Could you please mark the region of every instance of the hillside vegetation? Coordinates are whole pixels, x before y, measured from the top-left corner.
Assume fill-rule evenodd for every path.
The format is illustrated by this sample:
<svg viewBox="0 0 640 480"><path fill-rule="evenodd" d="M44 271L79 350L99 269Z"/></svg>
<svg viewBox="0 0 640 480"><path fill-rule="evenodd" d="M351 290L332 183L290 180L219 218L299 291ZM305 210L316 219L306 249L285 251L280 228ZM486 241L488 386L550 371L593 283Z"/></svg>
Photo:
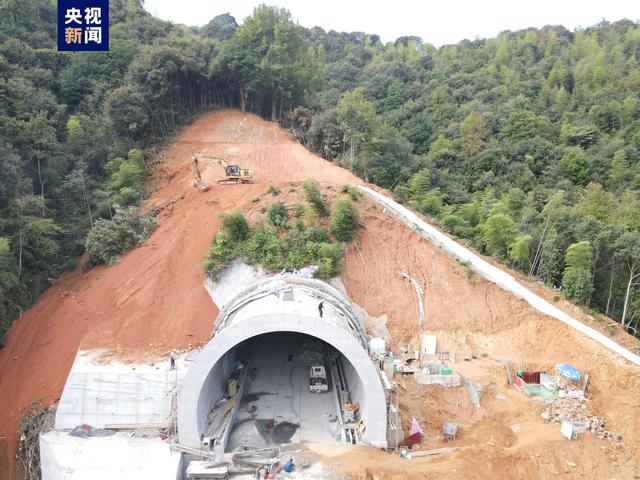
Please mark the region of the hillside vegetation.
<svg viewBox="0 0 640 480"><path fill-rule="evenodd" d="M288 207L281 201L261 205L260 211L265 214L254 228L250 228L248 221L242 213L238 211L222 214L220 232L213 239L202 266L209 276L213 279L235 259L240 258L251 264L259 264L267 270L276 273L286 270L290 271L313 265L317 267L316 276L327 281L342 272L344 252L343 242L349 242L356 235L358 227L358 213L354 202L347 198L338 198L332 203L330 211L322 197L318 181L308 180L303 183L304 200ZM281 192L277 189L270 187L273 196L277 196ZM297 187L290 187L291 191L295 192ZM253 200L257 202L262 198L257 197ZM293 213L289 219L289 208Z"/></svg>
<svg viewBox="0 0 640 480"><path fill-rule="evenodd" d="M145 195L144 179L163 141L198 114L224 105L244 109L284 123L308 147L386 189L480 251L562 290L566 296L614 317L634 331L640 317L637 281L640 271L640 204L638 199L640 134L640 26L627 20L574 32L558 27L503 33L494 39L467 41L437 49L410 36L384 45L375 34L329 32L297 26L285 10L261 6L239 26L231 16L222 14L200 29L157 20L143 10L140 0L111 0L111 52L99 53L57 53L55 42L56 1L50 0L7 0L0 4L0 337L12 321L85 250L85 239L93 226L109 232L109 222L136 207ZM98 251L95 260L117 260L118 251L136 243L123 231L123 245L109 244L109 252Z"/></svg>

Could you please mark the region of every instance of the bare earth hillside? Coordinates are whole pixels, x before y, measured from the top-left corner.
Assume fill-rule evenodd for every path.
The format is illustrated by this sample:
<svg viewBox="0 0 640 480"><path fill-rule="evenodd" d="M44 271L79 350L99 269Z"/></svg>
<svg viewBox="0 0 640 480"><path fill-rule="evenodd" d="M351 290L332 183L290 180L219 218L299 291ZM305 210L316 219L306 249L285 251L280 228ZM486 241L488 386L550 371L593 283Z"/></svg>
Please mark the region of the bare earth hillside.
<svg viewBox="0 0 640 480"><path fill-rule="evenodd" d="M479 361L459 365L472 378L486 385L479 410L470 404L465 390L450 391L437 387L426 390L409 380L399 396L405 425L415 416L434 438L443 419L459 422L462 434L455 444L464 448L450 455L408 460L361 446L353 448L328 445L317 449L327 464L355 478L406 478L409 470L412 478L640 478L640 450L635 446L640 439L640 370L556 320L537 314L530 306L469 271L365 198L359 201L363 228L347 255L343 277L349 296L374 316L388 315L387 326L397 347L416 340L421 331L437 332L439 345L480 354ZM160 208L158 229L144 245L126 254L118 265L76 271L61 278L11 327L5 348L0 351L0 437L6 437L7 451L12 458L20 413L37 397L47 404L59 398L78 347L105 349L105 355L140 360L166 355L173 348L184 349L208 340L218 310L203 287L202 258L218 228L218 212L233 210L255 211L252 199L264 194L269 185L279 185L285 198L290 183L315 177L324 187L363 183L349 172L308 152L275 124L231 109L207 114L182 131L152 175L151 194L144 209ZM558 424L544 424L539 415L544 407L507 388L501 365L493 357L508 357L544 368L561 361L573 363L591 375L589 409L607 418L607 428L622 434L622 442L612 443L585 432L573 443L560 436ZM217 185L223 170L216 164L203 164L203 176L213 187L203 194L192 187L190 155L202 151L254 169L256 182L249 185ZM420 326L415 291L400 273L407 272L425 287L426 319ZM557 304L578 319L599 325L564 301ZM638 343L614 329L614 339L632 350ZM551 299L558 293L533 283L537 293ZM0 479L11 475L0 466ZM425 448L442 446L437 439Z"/></svg>

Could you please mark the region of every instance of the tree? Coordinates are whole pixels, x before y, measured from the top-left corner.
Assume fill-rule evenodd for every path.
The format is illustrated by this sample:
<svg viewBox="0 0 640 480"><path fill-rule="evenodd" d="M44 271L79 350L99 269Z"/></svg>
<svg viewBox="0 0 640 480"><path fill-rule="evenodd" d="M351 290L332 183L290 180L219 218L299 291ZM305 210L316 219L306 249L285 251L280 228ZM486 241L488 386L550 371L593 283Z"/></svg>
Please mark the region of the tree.
<svg viewBox="0 0 640 480"><path fill-rule="evenodd" d="M560 136L561 141L571 146L578 146L582 148L587 148L596 142L597 136L597 129L591 125L581 125L573 126L567 122L564 122L561 127Z"/></svg>
<svg viewBox="0 0 640 480"><path fill-rule="evenodd" d="M505 194L502 199L511 217L515 221L519 218L524 207L526 198L524 193L521 189L517 187L513 187Z"/></svg>
<svg viewBox="0 0 640 480"><path fill-rule="evenodd" d="M77 116L71 115L68 120L66 127L66 145L70 153L77 155L81 153L86 145L86 134Z"/></svg>
<svg viewBox="0 0 640 480"><path fill-rule="evenodd" d="M429 156L435 160L440 160L449 158L454 156L453 147L453 142L441 134L432 142L429 148Z"/></svg>
<svg viewBox="0 0 640 480"><path fill-rule="evenodd" d="M593 288L591 281L591 272L588 270L569 268L565 268L562 279L563 290L567 298L579 303L586 303Z"/></svg>
<svg viewBox="0 0 640 480"><path fill-rule="evenodd" d="M632 295L633 288L636 286L636 282L640 276L640 232L636 231L623 233L615 244L616 250L615 255L623 261L627 267L628 275L628 279L624 299L623 311L621 321L622 325L625 326L630 296Z"/></svg>
<svg viewBox="0 0 640 480"><path fill-rule="evenodd" d="M490 135L490 131L487 124L480 112L474 111L465 118L460 125L460 136L464 153L470 156L474 155L483 149Z"/></svg>
<svg viewBox="0 0 640 480"><path fill-rule="evenodd" d="M517 110L509 116L500 132L499 136L504 139L517 140L529 140L534 137L539 137L548 140L553 140L554 136L553 129L549 121L546 117L538 115L528 110Z"/></svg>
<svg viewBox="0 0 640 480"><path fill-rule="evenodd" d="M637 192L626 188L622 193L614 211L612 217L616 224L625 227L630 230L640 230L640 201Z"/></svg>
<svg viewBox="0 0 640 480"><path fill-rule="evenodd" d="M129 86L122 86L112 91L107 98L106 107L106 113L115 132L125 138L130 138L135 140L143 138L149 133L150 123L150 119L148 113L148 107L142 94Z"/></svg>
<svg viewBox="0 0 640 480"><path fill-rule="evenodd" d="M565 170L569 179L577 185L586 185L590 179L589 168L584 152L578 148L571 149L561 160L561 163Z"/></svg>
<svg viewBox="0 0 640 480"><path fill-rule="evenodd" d="M249 232L249 227L246 219L241 212L231 212L229 213L224 213L220 214L221 224L221 230L226 237L232 242L237 243L247 239Z"/></svg>
<svg viewBox="0 0 640 480"><path fill-rule="evenodd" d="M86 251L93 264L105 263L112 264L118 262L122 253L144 242L152 233L157 222L151 217L140 217L136 208L130 207L125 209L117 208L113 220L98 219L86 238Z"/></svg>
<svg viewBox="0 0 640 480"><path fill-rule="evenodd" d="M439 188L436 188L429 191L420 197L418 204L419 209L424 212L431 215L438 215L442 212L443 208L443 196Z"/></svg>
<svg viewBox="0 0 640 480"><path fill-rule="evenodd" d="M286 207L282 202L276 202L269 207L268 213L267 217L270 224L276 227L285 227L288 221L288 215Z"/></svg>
<svg viewBox="0 0 640 480"><path fill-rule="evenodd" d="M520 266L521 269L526 269L530 263L531 257L531 248L533 240L532 235L518 235L515 239L509 246L509 257L511 261Z"/></svg>
<svg viewBox="0 0 640 480"><path fill-rule="evenodd" d="M514 241L518 232L515 224L510 217L502 213L497 213L488 217L483 226L483 238L487 252L491 254L504 258L510 246Z"/></svg>
<svg viewBox="0 0 640 480"><path fill-rule="evenodd" d="M78 198L82 204L83 203L87 211L90 226L93 227L93 217L91 205L90 192L92 184L90 177L87 174L87 166L85 162L79 162L76 166L65 178L62 187L67 193L70 199L68 208L70 209L77 208Z"/></svg>
<svg viewBox="0 0 640 480"><path fill-rule="evenodd" d="M290 13L285 9L260 4L235 32L230 41L225 44L212 72L221 74L232 80L237 85L241 108L245 109L246 101L249 95L255 96L259 110L263 100L270 104L270 114L272 121L279 118L284 105L299 104L312 84L315 67L312 60L308 56L301 27L293 22Z"/></svg>
<svg viewBox="0 0 640 480"><path fill-rule="evenodd" d="M615 197L611 192L606 192L600 184L596 183L589 183L585 188L579 201L576 205L576 211L583 215L590 215L605 224L610 223L612 214L615 210Z"/></svg>
<svg viewBox="0 0 640 480"><path fill-rule="evenodd" d="M202 27L202 33L206 36L214 38L220 41L227 41L232 37L238 27L238 25L234 17L228 13L224 13L216 16L207 24Z"/></svg>
<svg viewBox="0 0 640 480"><path fill-rule="evenodd" d="M308 179L303 184L303 188L306 200L317 214L324 217L328 216L328 211L320 192L319 188L319 184L316 180Z"/></svg>
<svg viewBox="0 0 640 480"><path fill-rule="evenodd" d="M42 196L26 195L16 199L15 204L17 220L14 248L18 249L18 259L17 278L20 280L26 258L29 263L39 263L39 258L46 262L58 252L59 248L56 238L62 232L62 228L49 218L43 218L39 215L44 209Z"/></svg>
<svg viewBox="0 0 640 480"><path fill-rule="evenodd" d="M341 97L336 107L336 112L339 124L344 134L344 143L349 145L349 162L351 168L353 168L360 144L365 143L370 140L374 132L379 126L379 120L376 118L374 105L364 97L364 93L360 88L344 93Z"/></svg>
<svg viewBox="0 0 640 480"><path fill-rule="evenodd" d="M37 167L37 177L40 189L42 217L45 217L45 209L46 205L45 198L45 185L47 181L47 173L51 171L51 160L45 163L44 160L51 156L57 144L54 128L44 112L41 112L30 118L25 127L28 133L30 142L32 146L32 154L36 161ZM48 164L48 168L44 167Z"/></svg>
<svg viewBox="0 0 640 480"><path fill-rule="evenodd" d="M568 298L575 300L582 303L586 302L590 295L592 290L591 273L593 250L589 241L580 241L569 246L565 256L565 267L562 281L564 290Z"/></svg>
<svg viewBox="0 0 640 480"><path fill-rule="evenodd" d="M545 205L541 213L544 219L543 223L543 227L529 273L531 276L537 273L542 262L542 257L544 253L544 249L545 245L551 245L553 242L545 244L546 236L549 231L555 230L555 225L559 219L565 212L565 191L558 191L553 194Z"/></svg>
<svg viewBox="0 0 640 480"><path fill-rule="evenodd" d="M410 199L418 203L420 202L430 189L430 179L428 170L422 169L413 175L409 181Z"/></svg>
<svg viewBox="0 0 640 480"><path fill-rule="evenodd" d="M593 106L589 113L594 123L603 131L608 132L612 132L620 128L621 124L620 122L621 116L621 106L617 101L613 100L603 104L597 104Z"/></svg>
<svg viewBox="0 0 640 480"><path fill-rule="evenodd" d="M609 172L609 181L614 188L620 188L629 180L630 174L626 152L622 149L618 149L614 154Z"/></svg>
<svg viewBox="0 0 640 480"><path fill-rule="evenodd" d="M356 206L350 199L336 199L331 210L331 226L332 232L337 240L346 242L351 241L356 234L359 222L359 218Z"/></svg>

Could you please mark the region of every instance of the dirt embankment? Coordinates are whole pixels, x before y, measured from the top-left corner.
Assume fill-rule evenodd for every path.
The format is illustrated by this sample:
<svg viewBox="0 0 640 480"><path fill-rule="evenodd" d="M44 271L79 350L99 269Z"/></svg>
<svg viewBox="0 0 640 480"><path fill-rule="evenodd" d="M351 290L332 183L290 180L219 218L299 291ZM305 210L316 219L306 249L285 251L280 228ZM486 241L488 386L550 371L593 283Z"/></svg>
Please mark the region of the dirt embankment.
<svg viewBox="0 0 640 480"><path fill-rule="evenodd" d="M540 406L507 388L501 364L492 360L476 373L480 377L489 373L485 383L490 385L479 411L468 404L466 391L419 387L411 380L407 380L407 392L400 391L403 419L407 425L413 415L434 431L447 419L459 422L467 432L461 444L466 448L452 456L453 460L435 459L412 461L411 465L430 464L429 472L415 478L431 478L434 472L450 471L448 478L552 478L557 471L569 478L608 478L632 478L640 473L638 441L640 437L640 369L555 319L539 314L526 303L480 277L386 213L380 206L365 202L360 209L364 227L347 254L343 278L350 297L374 316L388 315L387 327L396 347L416 342L421 333L437 334L439 348L474 354L488 359L503 357L548 369L557 363L569 362L590 375L588 408L607 419L607 428L622 434L623 442L618 445L586 434L573 444L560 437L558 425L545 425L539 417ZM417 295L412 284L402 277L403 272L415 278L424 289L425 322L420 325ZM387 470L381 461L382 478L400 478L406 463ZM581 320L588 316L567 302L559 301L558 305ZM538 284L535 291L551 300L558 293ZM566 472L562 458L582 466ZM626 348L637 348L638 342L626 335ZM507 402L494 400L497 393L507 394ZM592 327L600 324L589 317ZM442 446L432 442L426 448ZM459 477L451 473L455 467Z"/></svg>
<svg viewBox="0 0 640 480"><path fill-rule="evenodd" d="M11 328L6 339L6 347L0 351L0 437L7 437L8 455L13 458L16 430L21 412L37 397L47 404L59 398L78 348L105 348L120 356L138 360L164 354L174 348L183 348L207 340L218 311L203 288L204 278L201 262L211 239L218 229L217 212L249 208L252 198L263 193L271 183L301 181L311 177L336 184L353 183L358 180L348 172L317 157L295 142L277 125L238 111L218 111L204 116L182 131L154 172L151 187L154 191L143 207L149 209L174 202L159 213L159 227L144 245L126 254L118 265L96 267L83 274L82 268L59 279ZM199 151L225 157L230 164L236 163L255 169L256 184L219 186L215 181L223 176L221 167L213 164L203 164L203 176L213 187L203 194L192 187L191 153ZM0 467L0 478L9 477L5 461Z"/></svg>
<svg viewBox="0 0 640 480"><path fill-rule="evenodd" d="M102 348L119 357L143 360L208 340L217 309L205 291L201 260L218 228L218 212L237 209L254 214L257 206L252 200L264 194L270 184L282 188L284 199L290 183L315 177L326 186L363 183L347 171L317 157L290 139L287 133L274 124L238 111L224 110L205 115L182 131L152 174L152 193L144 207L150 209L171 203L159 215L159 227L144 245L126 254L118 265L76 271L61 278L12 327L0 356L0 437L7 437L12 458L19 415L36 397L48 403L59 398L77 348ZM348 250L343 278L349 295L372 315L388 314L388 327L397 346L415 340L421 331L436 331L442 346L546 364L569 360L590 373L594 393L590 408L610 420L609 428L622 433L626 446L637 442L639 433L640 373L615 356L556 321L535 313L528 305L473 274L364 198L360 204L363 227L354 247ZM581 474L591 466L599 477L629 475L636 464L608 443L594 439L580 440L576 451L536 418L537 413L524 413L532 408L509 393L509 412L503 412L504 404L494 400L484 404L480 413L450 392L421 391L413 384L401 399L406 422L414 415L434 430L441 419L452 414L464 427L460 442L468 442L465 449L446 457L407 461L362 447L347 450L338 460L344 470L358 473L355 478L365 478L363 471L382 478L405 478L409 467L414 478L547 478L545 471L579 478L578 474L565 474L564 454L570 462L584 464ZM254 170L256 184L221 187L215 181L222 177L221 166L203 163L203 176L213 187L203 194L192 187L190 155L198 150ZM400 272L414 276L425 289L426 320L419 326L416 293ZM487 365L487 371L496 374L488 399L501 387L498 373ZM557 294L540 286L548 298ZM0 467L0 479L10 475ZM541 465L556 461L552 469ZM548 458L548 450L560 452Z"/></svg>

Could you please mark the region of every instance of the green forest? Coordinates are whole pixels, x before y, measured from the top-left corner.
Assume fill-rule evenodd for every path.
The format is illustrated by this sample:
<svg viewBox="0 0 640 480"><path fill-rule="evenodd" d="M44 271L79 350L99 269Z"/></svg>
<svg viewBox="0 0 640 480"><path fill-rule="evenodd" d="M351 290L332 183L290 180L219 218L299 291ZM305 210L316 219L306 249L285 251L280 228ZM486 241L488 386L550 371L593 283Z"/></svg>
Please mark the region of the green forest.
<svg viewBox="0 0 640 480"><path fill-rule="evenodd" d="M57 52L55 0L5 0L0 3L0 338L14 320L61 274L76 267L79 256L86 252L93 263L118 261L118 254L145 239L152 227L150 218L138 218L137 206L145 195L145 177L174 133L201 113L223 107L239 108L282 123L310 150L351 170L365 180L391 190L398 201L409 205L467 244L528 276L560 289L563 295L593 312L607 314L636 335L640 318L640 164L640 25L630 21L608 22L573 32L559 26L502 33L495 38L462 42L437 48L411 36L384 43L375 34L337 32L299 26L286 10L262 5L240 23L225 13L201 27L189 27L155 19L143 9L142 0L110 0L110 52Z"/></svg>

